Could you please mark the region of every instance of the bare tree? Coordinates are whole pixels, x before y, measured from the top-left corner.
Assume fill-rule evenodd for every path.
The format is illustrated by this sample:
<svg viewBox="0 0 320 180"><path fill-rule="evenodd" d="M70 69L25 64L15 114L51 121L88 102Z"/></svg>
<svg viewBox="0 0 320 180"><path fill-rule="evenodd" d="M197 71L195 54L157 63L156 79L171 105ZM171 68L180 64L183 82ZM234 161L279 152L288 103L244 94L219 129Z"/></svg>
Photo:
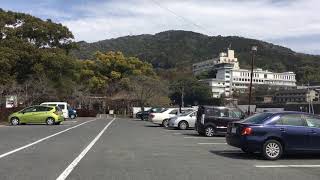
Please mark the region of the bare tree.
<svg viewBox="0 0 320 180"><path fill-rule="evenodd" d="M156 97L167 95L168 89L165 83L158 79L150 77L144 76L136 76L130 78L129 87L130 93L139 103L141 107L142 111L144 111L144 108L147 103L149 103Z"/></svg>

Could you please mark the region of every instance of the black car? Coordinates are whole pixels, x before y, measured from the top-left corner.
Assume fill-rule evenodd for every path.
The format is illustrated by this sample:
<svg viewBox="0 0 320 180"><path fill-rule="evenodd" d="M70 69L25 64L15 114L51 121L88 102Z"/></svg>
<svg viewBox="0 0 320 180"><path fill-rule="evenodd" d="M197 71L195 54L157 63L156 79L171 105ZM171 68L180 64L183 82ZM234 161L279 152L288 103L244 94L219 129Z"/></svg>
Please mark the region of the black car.
<svg viewBox="0 0 320 180"><path fill-rule="evenodd" d="M195 124L195 128L197 132L201 135L207 136L209 137L221 134L226 134L227 130L228 123L242 119L245 117L244 113L239 110L235 108L222 107L210 106L200 106L198 110L196 123Z"/></svg>
<svg viewBox="0 0 320 180"><path fill-rule="evenodd" d="M146 111L141 111L137 113L136 114L136 118L143 120L147 120L149 115L151 111L151 109Z"/></svg>

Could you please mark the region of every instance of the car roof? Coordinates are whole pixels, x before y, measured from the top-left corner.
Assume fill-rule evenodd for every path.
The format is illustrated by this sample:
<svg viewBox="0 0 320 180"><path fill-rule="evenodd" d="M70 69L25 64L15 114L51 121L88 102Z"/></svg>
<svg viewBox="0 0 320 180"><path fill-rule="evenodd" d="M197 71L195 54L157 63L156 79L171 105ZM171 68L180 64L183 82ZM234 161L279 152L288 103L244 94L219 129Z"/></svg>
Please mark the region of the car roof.
<svg viewBox="0 0 320 180"><path fill-rule="evenodd" d="M219 106L209 106L205 105L200 107L207 108L211 108L224 109L228 108L229 109L237 109L233 107Z"/></svg>
<svg viewBox="0 0 320 180"><path fill-rule="evenodd" d="M52 106L38 105L34 105L30 106L24 108L38 107L55 107L57 106Z"/></svg>
<svg viewBox="0 0 320 180"><path fill-rule="evenodd" d="M270 113L276 115L291 114L302 114L309 115L313 115L315 114L311 114L306 112L294 111L285 111L275 112L269 111L271 112L262 112L265 113Z"/></svg>
<svg viewBox="0 0 320 180"><path fill-rule="evenodd" d="M67 102L42 102L44 103L40 103L43 104L67 104Z"/></svg>

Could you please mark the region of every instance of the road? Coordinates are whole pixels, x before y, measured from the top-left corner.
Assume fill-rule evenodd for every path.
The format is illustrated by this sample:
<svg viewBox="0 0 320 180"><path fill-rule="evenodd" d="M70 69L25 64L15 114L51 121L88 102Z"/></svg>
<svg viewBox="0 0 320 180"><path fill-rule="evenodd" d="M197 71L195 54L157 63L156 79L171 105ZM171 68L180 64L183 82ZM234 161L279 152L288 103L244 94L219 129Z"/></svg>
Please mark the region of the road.
<svg viewBox="0 0 320 180"><path fill-rule="evenodd" d="M287 180L320 180L320 155L289 155L277 161L265 161L258 155L249 155L227 145L223 136L211 138L197 136L194 130L186 130L182 131L165 129L147 122L133 119L114 118L79 118L75 121L67 121L59 126L33 125L24 125L15 127L7 126L0 127L0 180L15 180L26 179L35 180L68 179L99 180L104 179L113 180L166 180L171 179L180 180L197 180L201 179L230 180L250 179L268 180L272 179Z"/></svg>

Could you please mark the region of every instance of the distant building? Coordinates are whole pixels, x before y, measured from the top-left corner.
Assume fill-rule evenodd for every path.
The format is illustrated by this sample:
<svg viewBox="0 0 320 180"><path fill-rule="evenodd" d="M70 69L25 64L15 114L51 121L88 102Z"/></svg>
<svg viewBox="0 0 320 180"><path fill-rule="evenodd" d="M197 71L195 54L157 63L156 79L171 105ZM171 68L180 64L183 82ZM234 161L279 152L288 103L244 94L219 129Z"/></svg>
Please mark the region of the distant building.
<svg viewBox="0 0 320 180"><path fill-rule="evenodd" d="M228 83L227 85L225 80L215 79L203 79L199 81L202 82L206 84L211 88L212 92L212 97L215 98L220 98L222 94L226 94L230 93L230 86Z"/></svg>
<svg viewBox="0 0 320 180"><path fill-rule="evenodd" d="M196 76L197 75L203 72L213 69L216 64L227 63L232 64L234 67L235 68L239 69L239 64L237 58L234 57L234 50L232 50L228 49L227 53L224 52L220 53L218 58L215 58L197 63L193 64L193 72Z"/></svg>
<svg viewBox="0 0 320 180"><path fill-rule="evenodd" d="M274 102L276 103L280 103L297 102L304 102L319 101L319 94L318 92L314 90L302 89L297 89L293 90L289 90L277 92L274 97Z"/></svg>
<svg viewBox="0 0 320 180"><path fill-rule="evenodd" d="M228 48L228 53L220 53L219 58L203 62L197 63L193 65L193 71L195 75L208 70L213 69L217 70L216 78L209 79L205 79L199 80L209 85L212 89L213 97L218 98L223 94L227 97L231 95L234 91L238 91L242 92L248 89L250 82L251 71L246 69L240 69L238 60L234 56L234 51L229 49ZM265 85L284 88L289 88L296 87L296 81L294 72L287 72L277 73L271 72L267 70L263 70L258 68L253 71L253 78L252 85ZM211 63L208 62L211 61Z"/></svg>
<svg viewBox="0 0 320 180"><path fill-rule="evenodd" d="M265 95L261 96L256 96L255 98L255 102L258 103L262 103L266 104L273 103L273 96L271 95Z"/></svg>

